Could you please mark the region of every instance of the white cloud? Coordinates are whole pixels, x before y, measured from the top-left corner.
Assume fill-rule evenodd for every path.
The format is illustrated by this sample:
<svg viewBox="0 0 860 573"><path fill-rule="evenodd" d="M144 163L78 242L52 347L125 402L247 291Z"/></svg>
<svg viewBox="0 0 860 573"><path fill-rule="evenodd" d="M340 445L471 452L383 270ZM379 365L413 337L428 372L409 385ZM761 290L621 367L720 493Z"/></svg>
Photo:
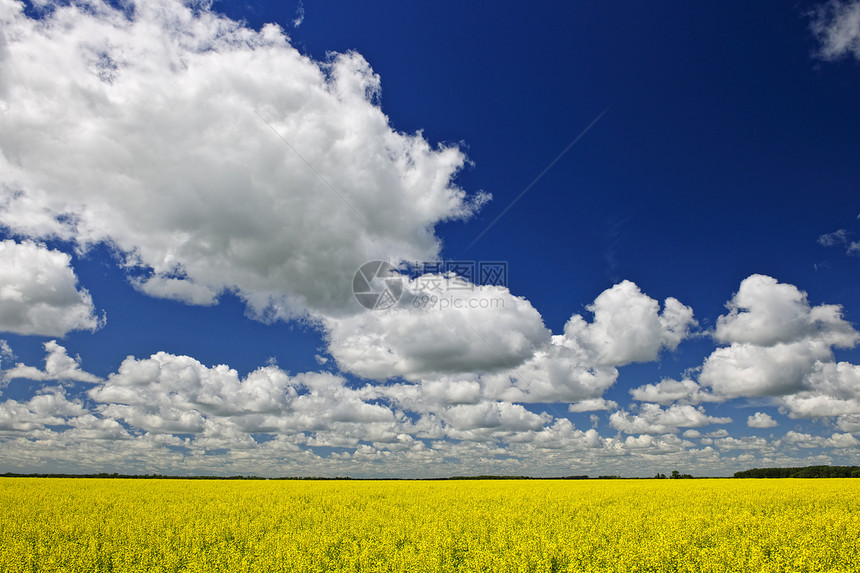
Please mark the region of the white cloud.
<svg viewBox="0 0 860 573"><path fill-rule="evenodd" d="M217 303L217 293L207 287L183 279L159 276L154 276L147 279L132 279L132 285L140 291L152 297L170 299L193 305L209 306Z"/></svg>
<svg viewBox="0 0 860 573"><path fill-rule="evenodd" d="M486 196L469 197L451 181L467 160L457 147L432 146L420 135L396 132L378 106L380 79L358 53L338 54L326 62L314 61L293 48L277 25L266 25L258 33L200 6L188 6L178 0L131 2L124 11L96 2L55 7L37 22L23 14L21 3L3 0L0 9L5 39L0 69L0 222L15 233L36 238L57 237L73 241L82 249L104 241L121 253L131 272L143 293L208 305L225 289L239 293L256 317L268 320L317 312L334 315L350 312L352 272L368 259L435 260L440 246L433 227L440 221L469 217Z"/></svg>
<svg viewBox="0 0 860 573"><path fill-rule="evenodd" d="M678 381L666 378L655 384L648 384L629 390L630 394L636 401L651 402L662 404L670 404L677 401L682 402L697 403L705 401L718 401L716 397L702 390L698 383L689 379Z"/></svg>
<svg viewBox="0 0 860 573"><path fill-rule="evenodd" d="M728 347L718 348L706 359L699 377L700 384L713 388L713 394L725 399L747 396L780 396L794 393L803 389L806 378L813 370L818 362L832 360L832 353L829 347L816 341L803 341L789 344L777 344L773 346L759 346L747 343L734 344Z"/></svg>
<svg viewBox="0 0 860 573"><path fill-rule="evenodd" d="M18 243L12 240L0 241L0 331L26 335L62 336L73 330L95 330L100 326L91 297L85 289L79 289L70 256L57 250L50 250L31 241Z"/></svg>
<svg viewBox="0 0 860 573"><path fill-rule="evenodd" d="M749 343L761 346L770 346L781 343L785 344L811 338L826 344L845 348L854 346L858 340L858 333L841 316L841 307L837 305L822 305L811 307L808 302L806 293L789 284L779 283L776 279L762 275L752 275L742 281L739 290L727 305L731 313L718 317L715 339L724 343Z"/></svg>
<svg viewBox="0 0 860 573"><path fill-rule="evenodd" d="M549 333L543 324L541 316L526 299L511 295L507 288L469 285L467 289L441 292L437 303L425 305L421 303L419 287L424 277L411 280L403 279L404 289L401 306L387 310L368 311L345 317L325 319L329 350L341 368L367 378L382 379L400 376L414 380L432 374L499 370L513 368L532 356L537 348L549 341Z"/></svg>
<svg viewBox="0 0 860 573"><path fill-rule="evenodd" d="M766 413L760 412L756 412L752 415L748 416L747 421L747 426L755 428L769 428L776 427L778 424L773 418Z"/></svg>
<svg viewBox="0 0 860 573"><path fill-rule="evenodd" d="M816 39L820 44L817 55L825 60L834 60L848 56L860 59L860 2L855 0L849 1L831 0L818 6L812 13L811 29Z"/></svg>
<svg viewBox="0 0 860 573"><path fill-rule="evenodd" d="M791 418L820 418L844 415L860 414L860 399L843 399L816 392L803 392L783 397L781 401Z"/></svg>
<svg viewBox="0 0 860 573"><path fill-rule="evenodd" d="M535 414L529 411L521 405L504 402L484 402L477 404L464 404L451 407L441 413L441 417L449 424L448 433L451 437L458 439L475 438L475 430L491 430L496 433L501 432L515 432L540 429L552 419L548 415Z"/></svg>
<svg viewBox="0 0 860 573"><path fill-rule="evenodd" d="M565 326L564 332L567 345L576 344L583 346L596 360L596 365L619 366L634 362L648 362L656 359L662 349L675 350L680 342L689 335L689 329L697 324L693 317L693 310L671 297L665 300L662 313L658 302L644 294L635 283L626 280L602 292L587 309L594 314L594 321L588 324L581 315L574 315Z"/></svg>
<svg viewBox="0 0 860 573"><path fill-rule="evenodd" d="M114 419L97 417L90 413L86 413L67 421L73 427L66 432L67 436L73 440L127 440L132 437L121 424Z"/></svg>
<svg viewBox="0 0 860 573"><path fill-rule="evenodd" d="M366 425L365 432L379 431L374 425L396 426L395 414L387 407L366 402L359 391L348 388L342 378L326 373L307 373L292 377L275 366L263 366L241 379L237 371L225 365L207 367L189 356L178 356L160 352L147 359L127 358L116 373L111 375L104 384L89 391L90 398L103 405L98 408L102 415L122 420L131 425L152 433L187 433L211 436L222 432L259 433L317 431L348 431L350 425Z"/></svg>
<svg viewBox="0 0 860 573"><path fill-rule="evenodd" d="M610 410L618 408L618 404L614 401L601 398L594 398L590 399L582 400L568 406L568 410L571 412L580 413L584 412Z"/></svg>
<svg viewBox="0 0 860 573"><path fill-rule="evenodd" d="M837 417L837 427L844 432L853 433L855 434L860 433L860 414L847 414L845 415L841 415Z"/></svg>
<svg viewBox="0 0 860 573"><path fill-rule="evenodd" d="M452 378L445 376L436 379L422 380L420 386L404 385L399 386L400 392L392 393L393 388L385 388L385 394L395 399L400 404L416 412L428 412L435 408L447 405L470 404L477 404L482 401L484 397L480 383L476 380Z"/></svg>
<svg viewBox="0 0 860 573"><path fill-rule="evenodd" d="M25 402L9 400L0 403L0 433L9 432L29 432L41 429L48 425L66 425L69 417L85 415L85 410L80 402L68 400L62 388L49 388Z"/></svg>
<svg viewBox="0 0 860 573"><path fill-rule="evenodd" d="M721 450L760 450L762 451L772 449L772 445L765 439L759 437L747 436L738 439L728 436L723 436L714 440L714 445Z"/></svg>
<svg viewBox="0 0 860 573"><path fill-rule="evenodd" d="M691 405L682 405L676 404L664 409L656 404L645 403L641 405L638 414L632 414L626 411L620 411L613 413L610 417L610 425L614 428L629 434L657 434L676 433L680 427L697 428L712 424L725 423L730 423L731 419L727 417L709 417L701 406L697 408Z"/></svg>
<svg viewBox="0 0 860 573"><path fill-rule="evenodd" d="M41 381L73 381L89 383L97 383L102 380L98 377L82 370L80 366L80 359L68 356L66 348L60 345L54 339L43 344L47 353L44 370L40 370L34 367L25 365L20 363L8 370L2 372L3 377L8 380L19 378Z"/></svg>
<svg viewBox="0 0 860 573"><path fill-rule="evenodd" d="M303 23L305 16L305 9L302 0L299 0L295 16L292 23L295 28L298 28Z"/></svg>
<svg viewBox="0 0 860 573"><path fill-rule="evenodd" d="M836 231L818 236L818 242L820 245L828 247L847 244L849 233L844 229L839 229Z"/></svg>
<svg viewBox="0 0 860 573"><path fill-rule="evenodd" d="M792 431L788 431L782 440L785 443L802 448L815 448L819 447L830 448L854 448L860 445L860 441L849 433L840 434L834 433L829 437L811 435L811 434Z"/></svg>
<svg viewBox="0 0 860 573"><path fill-rule="evenodd" d="M637 436L627 436L623 442L624 449L634 452L640 451L650 455L655 455L680 452L694 444L690 442L671 435L656 436L645 434Z"/></svg>
<svg viewBox="0 0 860 573"><path fill-rule="evenodd" d="M372 379L400 377L415 381L457 373L480 381L483 395L491 399L513 402L543 402L597 400L617 379L619 366L630 362L655 360L663 348L675 349L694 323L692 310L674 299L667 299L661 313L659 303L641 292L635 284L626 281L604 291L588 309L595 314L591 323L575 314L567 324L563 335L550 336L539 313L525 299L513 296L504 287L479 287L465 283L466 290L441 290L435 304L424 305L420 286L432 277L424 276L413 280L401 279L404 290L399 306L386 311L371 311L347 317L325 319L329 348L341 369Z"/></svg>
<svg viewBox="0 0 860 573"><path fill-rule="evenodd" d="M846 362L819 363L808 377L803 391L783 397L780 402L791 418L819 418L860 414L860 367Z"/></svg>
<svg viewBox="0 0 860 573"><path fill-rule="evenodd" d="M6 340L0 338L0 370L2 370L2 365L3 361L10 361L15 359L15 355L11 348Z"/></svg>
<svg viewBox="0 0 860 573"><path fill-rule="evenodd" d="M674 299L666 299L662 313L659 303L646 295L632 282L624 281L601 293L587 309L594 314L593 322L588 322L580 315L574 315L565 326L563 335L553 336L549 344L537 350L531 359L504 376L486 377L485 382L489 395L511 401L536 402L566 401L573 402L598 399L618 378L617 367L633 362L656 361L662 349L674 350L696 322L692 317L692 310Z"/></svg>
<svg viewBox="0 0 860 573"><path fill-rule="evenodd" d="M518 402L579 402L598 398L617 381L618 371L615 367L595 366L592 358L580 347L568 345L565 336L552 336L551 344L536 351L527 362L513 370L494 375L487 375L482 378L486 393L492 398Z"/></svg>
<svg viewBox="0 0 860 573"><path fill-rule="evenodd" d="M843 229L838 229L837 231L819 236L818 241L819 244L826 247L841 246L845 247L846 253L850 256L860 255L860 241L854 241L850 240L851 233Z"/></svg>
<svg viewBox="0 0 860 573"><path fill-rule="evenodd" d="M699 379L701 385L712 388L714 396L725 399L747 396L787 396L806 390L811 386L810 376L823 365L833 361L832 347L850 348L857 344L860 334L841 317L842 309L837 305L810 306L806 293L789 284L778 283L775 279L761 275L752 275L743 281L739 290L728 304L729 314L719 317L715 334L717 341L731 343L728 347L717 348L705 361Z"/></svg>

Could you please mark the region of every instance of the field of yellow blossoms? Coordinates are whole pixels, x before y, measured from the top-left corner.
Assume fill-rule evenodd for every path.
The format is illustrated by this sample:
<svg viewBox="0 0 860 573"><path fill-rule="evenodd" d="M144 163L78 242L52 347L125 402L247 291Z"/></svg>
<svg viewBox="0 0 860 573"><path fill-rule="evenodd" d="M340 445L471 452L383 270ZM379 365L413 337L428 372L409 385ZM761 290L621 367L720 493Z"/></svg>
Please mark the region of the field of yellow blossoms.
<svg viewBox="0 0 860 573"><path fill-rule="evenodd" d="M860 571L860 479L765 480L419 481L243 481L2 478L0 482L0 572L87 572L201 572L499 572L753 572Z"/></svg>

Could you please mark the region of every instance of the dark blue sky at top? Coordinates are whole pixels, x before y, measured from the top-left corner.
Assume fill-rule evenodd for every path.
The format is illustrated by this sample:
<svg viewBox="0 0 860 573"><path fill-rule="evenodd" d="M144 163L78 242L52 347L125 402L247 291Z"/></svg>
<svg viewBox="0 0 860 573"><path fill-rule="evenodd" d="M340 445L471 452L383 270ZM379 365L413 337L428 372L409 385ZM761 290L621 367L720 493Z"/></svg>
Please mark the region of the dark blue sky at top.
<svg viewBox="0 0 860 573"><path fill-rule="evenodd" d="M856 265L816 243L817 236L840 227L851 229L860 210L857 176L860 70L855 62L822 63L811 58L814 47L805 15L811 5L778 3L650 3L575 2L570 5L497 3L369 3L329 2L305 4L305 20L297 29L288 26L296 11L290 3L271 8L261 3L214 5L254 26L273 19L285 24L295 46L312 57L322 59L328 51L356 50L364 55L382 79L382 107L396 129L411 132L420 128L431 142L464 142L473 164L458 179L466 191L488 190L495 198L474 220L439 226L447 258L509 260L512 289L533 301L556 331L569 315L612 283L628 277L654 297L676 296L693 307L702 318L718 313L741 279L758 271L809 290L814 300L856 296L839 278ZM601 121L470 250L465 248L573 138L606 107L611 108ZM830 262L831 272L815 272L815 264Z"/></svg>
<svg viewBox="0 0 860 573"><path fill-rule="evenodd" d="M692 307L703 329L711 328L742 279L754 273L767 274L808 292L812 303L842 303L847 320L860 325L860 260L816 243L820 235L843 228L860 235L860 112L860 65L854 61L817 61L807 15L813 3L759 2L428 2L305 2L303 23L294 27L298 2L214 2L212 7L255 28L272 21L282 24L297 49L319 61L329 52L359 51L382 78L381 106L395 129L410 133L420 129L432 144L462 142L473 165L462 171L457 182L466 192L488 191L494 198L474 219L438 225L445 259L508 261L510 291L529 300L555 333L605 289L626 278L659 301L671 296ZM72 332L63 341L71 354L81 353L85 369L101 376L114 372L126 354L143 357L160 350L193 356L207 365L226 363L246 374L272 358L290 372L321 369L313 355L325 351L318 332L303 324L264 324L246 319L242 302L226 294L217 307L194 307L137 295L105 248L98 248L73 262L80 281L109 319L97 333ZM656 364L626 366L607 398L626 396L628 389L699 365L715 345L708 339L691 339ZM603 118L470 249L469 245L583 129L608 107ZM5 336L23 363L40 363L44 337ZM837 351L838 358L859 356L857 352ZM717 404L708 413L721 415Z"/></svg>

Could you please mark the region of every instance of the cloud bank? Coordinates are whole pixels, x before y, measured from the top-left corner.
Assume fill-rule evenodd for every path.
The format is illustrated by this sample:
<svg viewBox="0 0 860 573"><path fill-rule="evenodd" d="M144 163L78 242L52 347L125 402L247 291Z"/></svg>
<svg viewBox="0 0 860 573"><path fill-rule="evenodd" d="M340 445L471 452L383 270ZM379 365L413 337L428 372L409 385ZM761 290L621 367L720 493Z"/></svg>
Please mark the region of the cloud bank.
<svg viewBox="0 0 860 573"><path fill-rule="evenodd" d="M588 308L594 317L573 316L564 334L538 338L532 355L516 367L484 371L414 369L392 370L395 380L359 382L339 373L319 372L289 373L272 364L242 376L227 365L206 366L192 357L159 352L147 358L128 357L106 380L91 375L56 342L47 343L44 369L19 364L3 373L6 380L25 379L42 383L31 400L0 402L0 450L13 468L72 468L78 462L63 451L85 451L91 467L108 470L116 467L170 473L256 473L267 475L435 476L475 472L502 473L527 466L532 474L566 474L574 463L579 472L605 472L613 468L626 475L643 475L673 464L701 474L718 475L751 466L849 462L860 446L860 366L834 360L829 346L857 344L857 332L842 319L839 307L809 304L806 293L766 276L754 275L742 282L712 334L719 346L706 358L698 376L643 385L629 391L635 402L623 407L604 396L629 360L655 360L663 349L681 340L693 322L692 313L667 299L662 306L628 282L604 291ZM734 435L725 428L734 418L711 411L716 405L752 399L768 401L767 407L745 417L746 428L773 431L769 437ZM817 435L792 430L780 433L777 413L784 418L821 418L840 431ZM641 338L625 331L615 338L605 326L632 312L640 318ZM596 428L580 429L552 403L561 402L574 414L590 412ZM71 397L59 381L90 382L83 396ZM825 349L811 357L798 351L803 345ZM391 351L410 357L413 353L394 344ZM737 370L751 383L735 384ZM771 328L771 322L784 326L779 334ZM783 371L789 384L772 373Z"/></svg>

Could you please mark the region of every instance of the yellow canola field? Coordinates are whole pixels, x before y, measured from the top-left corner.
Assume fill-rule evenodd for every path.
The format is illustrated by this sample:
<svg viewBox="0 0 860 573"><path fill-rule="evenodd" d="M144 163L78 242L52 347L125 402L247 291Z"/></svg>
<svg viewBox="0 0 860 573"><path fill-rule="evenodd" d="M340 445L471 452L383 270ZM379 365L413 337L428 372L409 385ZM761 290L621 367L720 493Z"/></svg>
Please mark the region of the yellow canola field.
<svg viewBox="0 0 860 573"><path fill-rule="evenodd" d="M457 481L427 482L321 481L234 481L4 478L0 480L0 572L332 572L582 572L755 572L860 571L860 479L777 480Z"/></svg>

